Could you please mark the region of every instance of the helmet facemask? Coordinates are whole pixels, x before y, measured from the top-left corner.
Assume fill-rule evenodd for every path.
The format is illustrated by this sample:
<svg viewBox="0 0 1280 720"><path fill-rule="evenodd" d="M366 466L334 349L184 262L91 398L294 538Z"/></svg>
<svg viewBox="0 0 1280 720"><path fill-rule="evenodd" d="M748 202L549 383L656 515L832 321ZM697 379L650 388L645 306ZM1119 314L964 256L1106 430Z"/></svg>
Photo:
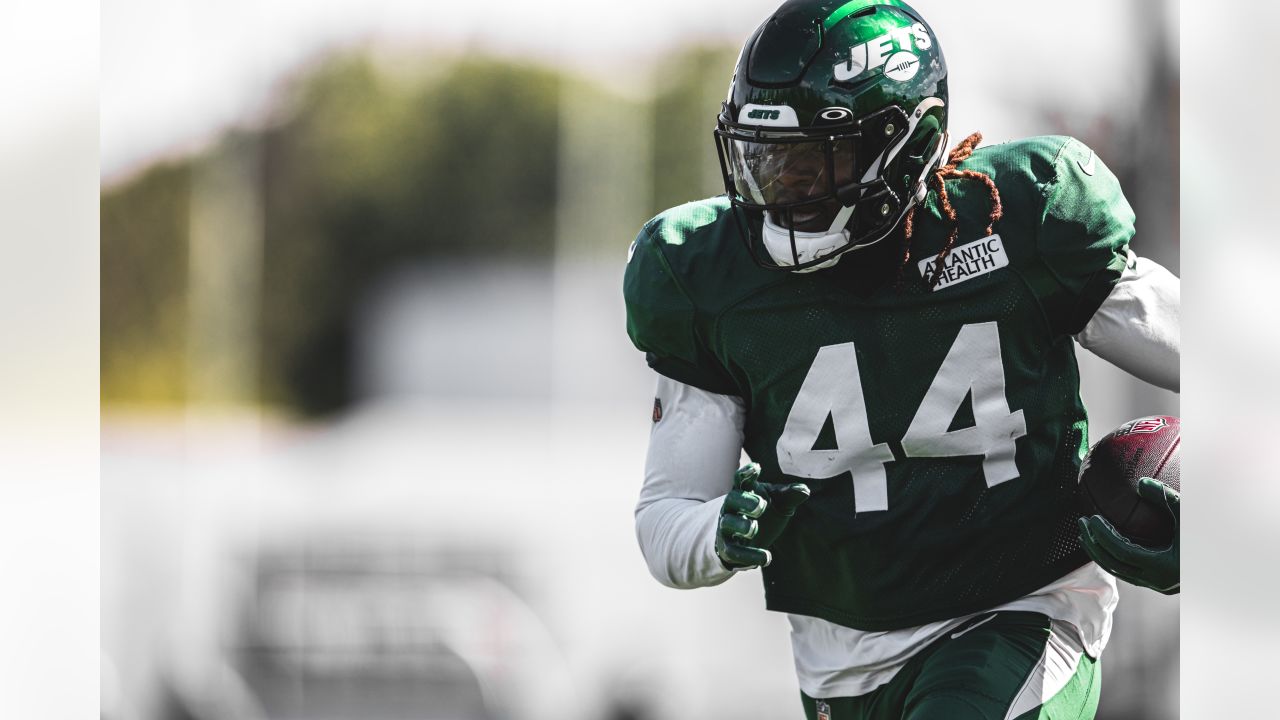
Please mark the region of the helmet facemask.
<svg viewBox="0 0 1280 720"><path fill-rule="evenodd" d="M769 269L801 271L832 265L839 254L875 243L891 233L916 199L915 191L940 158L941 143L934 143L932 136L939 135L934 124L929 138L912 137L917 126L900 107L890 106L855 121L847 108L830 108L817 114L819 125L805 129L772 127L729 122L722 113L715 135L726 191L755 262ZM921 161L903 152L904 146L918 144L938 147L920 170ZM915 169L896 188L888 180ZM790 262L777 261L778 256L789 257ZM922 117L928 108L917 108Z"/></svg>

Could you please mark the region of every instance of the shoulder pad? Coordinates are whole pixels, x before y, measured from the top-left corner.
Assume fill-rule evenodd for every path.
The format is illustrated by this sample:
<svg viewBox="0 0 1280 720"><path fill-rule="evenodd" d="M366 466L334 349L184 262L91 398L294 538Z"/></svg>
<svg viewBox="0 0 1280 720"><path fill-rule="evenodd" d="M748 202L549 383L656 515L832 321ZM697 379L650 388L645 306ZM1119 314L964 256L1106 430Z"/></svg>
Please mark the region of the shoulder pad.
<svg viewBox="0 0 1280 720"><path fill-rule="evenodd" d="M1068 136L1044 136L993 146L984 159L996 176L1005 206L1012 200L1027 203L1026 208L1031 211L1028 241L1034 239L1034 253L1052 281L1053 291L1043 298L1056 327L1069 335L1079 331L1112 289L1127 260L1128 246L1134 234L1134 215L1116 177L1087 145Z"/></svg>
<svg viewBox="0 0 1280 720"><path fill-rule="evenodd" d="M719 222L728 206L727 199L717 198L685 205L666 211L645 224L632 245L624 278L628 334L636 348L646 352L649 363L655 370L674 379L722 394L735 393L736 389L712 354L707 336L714 311L698 298L706 292L696 276L724 259L719 251L723 233Z"/></svg>

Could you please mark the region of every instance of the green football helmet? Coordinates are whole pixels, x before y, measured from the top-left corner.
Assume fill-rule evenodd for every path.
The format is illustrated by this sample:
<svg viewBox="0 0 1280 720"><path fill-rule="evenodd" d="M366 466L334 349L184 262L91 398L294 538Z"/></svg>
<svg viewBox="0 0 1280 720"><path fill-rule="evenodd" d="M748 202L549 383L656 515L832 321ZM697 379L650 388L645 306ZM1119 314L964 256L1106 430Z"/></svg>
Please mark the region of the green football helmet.
<svg viewBox="0 0 1280 720"><path fill-rule="evenodd" d="M769 269L803 271L832 265L841 254L885 239L925 194L928 175L940 165L947 142L947 68L937 37L917 12L899 0L789 0L767 19L745 43L717 123L715 138L726 189L746 245L757 263Z"/></svg>

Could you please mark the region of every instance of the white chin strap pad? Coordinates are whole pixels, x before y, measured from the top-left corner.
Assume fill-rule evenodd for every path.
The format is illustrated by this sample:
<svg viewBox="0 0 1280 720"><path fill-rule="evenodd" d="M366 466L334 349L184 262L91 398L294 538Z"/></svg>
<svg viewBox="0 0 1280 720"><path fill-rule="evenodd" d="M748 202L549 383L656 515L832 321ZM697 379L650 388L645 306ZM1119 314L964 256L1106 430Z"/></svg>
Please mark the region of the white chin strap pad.
<svg viewBox="0 0 1280 720"><path fill-rule="evenodd" d="M765 247L774 262L781 266L790 266L804 263L831 254L848 243L850 236L848 230L844 228L853 212L853 207L842 207L835 217L831 225L826 231L812 232L794 231L795 245L794 256L791 239L793 232L775 223L770 213L765 213L762 236ZM824 262L797 272L806 272L831 267L838 261L841 256L837 255Z"/></svg>

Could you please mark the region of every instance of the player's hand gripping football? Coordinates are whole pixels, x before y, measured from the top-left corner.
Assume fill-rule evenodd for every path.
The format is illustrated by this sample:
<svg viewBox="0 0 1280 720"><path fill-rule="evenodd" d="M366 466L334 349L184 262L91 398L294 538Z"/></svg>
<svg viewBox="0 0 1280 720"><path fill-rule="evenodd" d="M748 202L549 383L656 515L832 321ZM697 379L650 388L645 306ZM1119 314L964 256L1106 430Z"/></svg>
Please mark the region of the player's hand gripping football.
<svg viewBox="0 0 1280 720"><path fill-rule="evenodd" d="M717 555L724 566L730 569L739 569L768 566L773 556L768 548L776 541L794 514L797 507L809 498L811 490L803 483L781 484L759 482L760 466L756 463L750 463L735 472L733 488L727 495L721 509L715 546Z"/></svg>
<svg viewBox="0 0 1280 720"><path fill-rule="evenodd" d="M1079 520L1081 542L1089 556L1107 571L1131 584L1149 588L1165 594L1177 594L1180 590L1179 547L1180 494L1157 480L1145 477L1140 479L1138 491L1142 500L1165 507L1173 519L1174 530L1171 546L1161 549L1148 548L1133 543L1118 532L1111 523L1098 514Z"/></svg>

